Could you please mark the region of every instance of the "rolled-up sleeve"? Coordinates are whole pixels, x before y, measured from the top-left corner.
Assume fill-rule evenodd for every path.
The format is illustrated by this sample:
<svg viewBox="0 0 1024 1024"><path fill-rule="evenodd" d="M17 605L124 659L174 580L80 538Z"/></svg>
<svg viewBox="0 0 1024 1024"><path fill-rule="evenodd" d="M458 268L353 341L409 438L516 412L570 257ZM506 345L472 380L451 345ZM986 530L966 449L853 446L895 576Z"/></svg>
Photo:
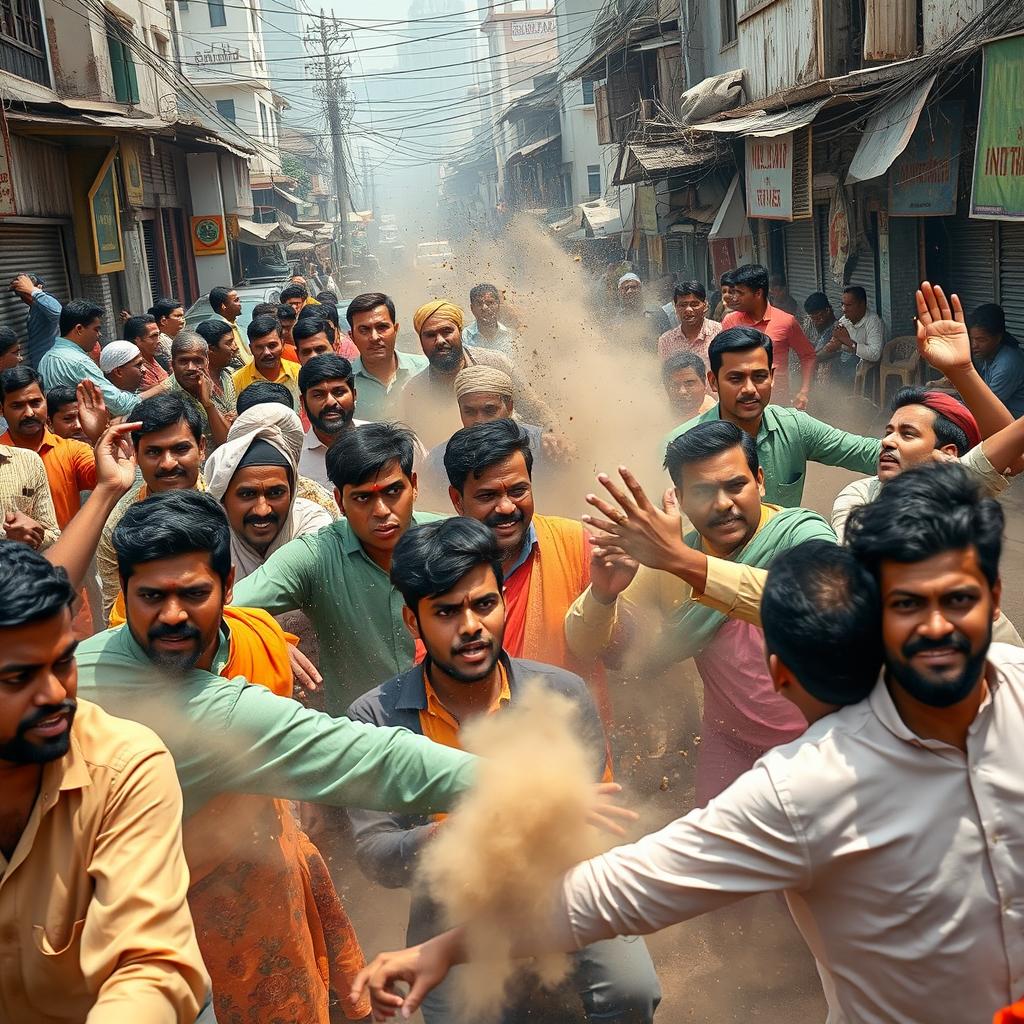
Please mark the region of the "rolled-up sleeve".
<svg viewBox="0 0 1024 1024"><path fill-rule="evenodd" d="M707 560L707 580L703 594L694 593L693 599L704 605L730 617L761 627L760 607L768 570L709 556Z"/></svg>
<svg viewBox="0 0 1024 1024"><path fill-rule="evenodd" d="M173 761L166 750L147 753L122 772L106 808L88 872L96 889L82 933L81 968L98 994L86 1024L193 1024L209 990L209 981L198 946L186 897L189 880L181 839L182 799Z"/></svg>

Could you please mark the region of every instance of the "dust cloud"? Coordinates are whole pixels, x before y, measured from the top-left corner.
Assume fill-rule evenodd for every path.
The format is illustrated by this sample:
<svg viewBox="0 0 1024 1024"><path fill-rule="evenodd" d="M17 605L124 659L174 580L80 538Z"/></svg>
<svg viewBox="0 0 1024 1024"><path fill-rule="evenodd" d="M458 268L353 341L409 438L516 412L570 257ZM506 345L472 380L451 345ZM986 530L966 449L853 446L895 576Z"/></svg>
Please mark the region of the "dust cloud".
<svg viewBox="0 0 1024 1024"><path fill-rule="evenodd" d="M482 756L477 783L424 851L420 874L433 900L441 907L448 925L465 925L468 963L454 975L460 1019L478 1022L495 1018L505 1002L507 987L519 965L510 958L513 938L536 932L549 917L557 879L570 867L608 847L585 819L592 801L593 753L579 740L575 706L566 698L530 680L520 700L498 716L486 716L465 727L461 736L465 749ZM531 968L546 988L557 984L568 970L568 957L548 954L534 961Z"/></svg>

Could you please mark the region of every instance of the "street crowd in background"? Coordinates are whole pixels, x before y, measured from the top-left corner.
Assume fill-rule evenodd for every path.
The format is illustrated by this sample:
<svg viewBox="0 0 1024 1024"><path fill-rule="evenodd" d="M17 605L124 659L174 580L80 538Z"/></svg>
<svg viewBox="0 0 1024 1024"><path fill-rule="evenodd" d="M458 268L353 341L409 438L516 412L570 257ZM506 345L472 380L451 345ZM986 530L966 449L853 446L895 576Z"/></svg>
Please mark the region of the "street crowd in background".
<svg viewBox="0 0 1024 1024"><path fill-rule="evenodd" d="M512 940L517 957L564 950L585 1019L638 1024L656 1019L662 989L643 936L764 891L780 893L817 963L831 1022L1024 1021L1024 926L1024 642L1001 608L1002 494L1024 465L1024 353L997 305L968 309L925 281L917 294L919 372L889 396L885 368L896 339L857 285L844 288L840 310L821 291L794 300L783 276L745 264L712 281L643 282L629 265L612 264L595 281L590 306L627 366L636 354L657 365L663 391L635 396L637 420L665 427L657 456L672 486L654 495L627 466L600 476L582 522L552 514L547 493L579 455L566 412L527 357L520 318L497 283L478 282L465 299L429 298L411 316L420 352L401 351L395 299L368 291L346 302L297 276L244 324L237 290L212 288L209 315L191 328L173 296L122 317L122 338L100 345L105 309L80 298L61 305L30 272L10 284L30 309L24 337L0 324L0 574L0 1019L21 1022L329 1023L421 1011L427 1024L460 1020L456 973L466 944L417 882L419 858L477 776L476 759L460 748L464 723L516 704L532 682L572 702L594 773L593 821L623 844L570 870L551 894L547 928ZM660 831L626 843L632 814L613 800L624 765L620 683L678 670L691 659L701 682L701 734L694 803ZM367 961L331 871L344 849L373 882L412 892L405 949ZM830 423L828 395L876 395L887 409L882 437L854 434ZM857 472L826 518L802 506L809 462ZM527 1020L529 992L516 992L502 1020Z"/></svg>

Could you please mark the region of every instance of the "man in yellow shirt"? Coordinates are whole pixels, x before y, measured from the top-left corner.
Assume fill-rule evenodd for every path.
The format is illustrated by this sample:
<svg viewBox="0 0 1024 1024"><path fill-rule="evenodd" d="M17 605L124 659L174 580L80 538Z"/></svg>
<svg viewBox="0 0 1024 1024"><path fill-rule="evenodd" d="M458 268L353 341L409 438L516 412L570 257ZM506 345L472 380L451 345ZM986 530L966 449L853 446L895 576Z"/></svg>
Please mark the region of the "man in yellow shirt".
<svg viewBox="0 0 1024 1024"><path fill-rule="evenodd" d="M77 673L70 606L75 594L67 574L24 545L0 541L0 570L6 583L0 619L0 875L0 1020L68 1024L76 1022L192 1024L209 995L209 983L186 900L188 877L181 841L182 798L170 753L150 729L111 716L89 701L76 701Z"/></svg>
<svg viewBox="0 0 1024 1024"><path fill-rule="evenodd" d="M265 380L284 385L291 392L294 410L300 409L298 382L299 364L282 358L283 346L279 332L279 324L276 317L267 315L256 318L248 325L247 332L252 361L233 374L236 394L241 394L246 387L256 381Z"/></svg>

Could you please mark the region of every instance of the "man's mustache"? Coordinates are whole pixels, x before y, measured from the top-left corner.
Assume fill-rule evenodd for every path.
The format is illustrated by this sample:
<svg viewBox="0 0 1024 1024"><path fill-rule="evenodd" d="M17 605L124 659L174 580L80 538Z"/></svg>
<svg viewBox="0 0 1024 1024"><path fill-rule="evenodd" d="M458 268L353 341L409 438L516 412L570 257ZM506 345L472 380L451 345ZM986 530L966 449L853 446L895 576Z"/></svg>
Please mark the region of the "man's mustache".
<svg viewBox="0 0 1024 1024"><path fill-rule="evenodd" d="M260 516L253 514L246 515L243 520L244 525L262 524L267 523L272 523L276 525L280 523L280 518L277 513L272 512L264 516Z"/></svg>
<svg viewBox="0 0 1024 1024"><path fill-rule="evenodd" d="M709 522L709 527L717 527L727 525L733 522L739 521L743 521L743 517L735 514L728 515L717 517Z"/></svg>
<svg viewBox="0 0 1024 1024"><path fill-rule="evenodd" d="M971 652L971 646L967 637L957 630L948 636L940 639L936 639L920 636L912 639L903 646L902 651L904 658L909 659L919 653L941 649L952 649L969 656Z"/></svg>
<svg viewBox="0 0 1024 1024"><path fill-rule="evenodd" d="M186 623L179 626L157 625L150 628L147 634L148 640L153 641L164 639L183 639L200 640L200 633L197 628Z"/></svg>
<svg viewBox="0 0 1024 1024"><path fill-rule="evenodd" d="M175 467L174 469L168 470L158 470L154 476L159 479L171 478L185 475L185 471L180 467Z"/></svg>
<svg viewBox="0 0 1024 1024"><path fill-rule="evenodd" d="M493 513L486 517L484 521L485 525L492 528L517 524L523 521L524 517L523 511L517 509L516 512L510 515L504 515L497 513Z"/></svg>

